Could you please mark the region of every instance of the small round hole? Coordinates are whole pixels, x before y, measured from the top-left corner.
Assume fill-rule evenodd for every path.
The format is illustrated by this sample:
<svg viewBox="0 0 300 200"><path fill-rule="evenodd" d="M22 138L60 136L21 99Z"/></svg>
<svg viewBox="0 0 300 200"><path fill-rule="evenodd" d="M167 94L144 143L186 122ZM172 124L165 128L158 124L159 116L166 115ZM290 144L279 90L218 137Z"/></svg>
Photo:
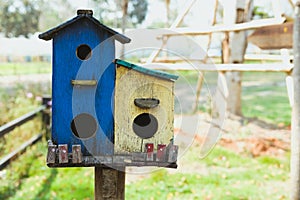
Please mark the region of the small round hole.
<svg viewBox="0 0 300 200"><path fill-rule="evenodd" d="M76 50L76 54L78 58L82 60L86 60L90 58L92 53L92 52L91 48L87 45L85 44L81 44L83 45L78 46Z"/></svg>
<svg viewBox="0 0 300 200"><path fill-rule="evenodd" d="M97 129L97 123L94 117L88 114L83 113L76 116L71 122L71 129L74 135L79 138L82 139L86 139L91 137L96 133Z"/></svg>
<svg viewBox="0 0 300 200"><path fill-rule="evenodd" d="M147 139L153 137L156 132L157 132L158 128L158 122L156 118L156 117L151 114L148 113L144 113L139 115L134 119L133 124L133 130L137 136L138 134L138 136L143 139Z"/></svg>

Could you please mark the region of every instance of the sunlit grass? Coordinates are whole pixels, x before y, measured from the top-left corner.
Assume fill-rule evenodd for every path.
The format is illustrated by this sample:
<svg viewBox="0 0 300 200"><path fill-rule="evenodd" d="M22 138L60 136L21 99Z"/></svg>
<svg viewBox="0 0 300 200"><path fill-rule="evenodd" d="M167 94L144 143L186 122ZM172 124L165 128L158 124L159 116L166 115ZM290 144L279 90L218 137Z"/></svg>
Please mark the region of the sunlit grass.
<svg viewBox="0 0 300 200"><path fill-rule="evenodd" d="M51 63L47 62L25 62L21 63L0 63L0 79L1 77L1 76L12 75L19 75L32 74L36 74L51 73Z"/></svg>
<svg viewBox="0 0 300 200"><path fill-rule="evenodd" d="M126 185L126 199L134 200L143 199L209 199L255 199L259 200L268 199L288 199L288 188L284 185L288 185L289 175L289 156L283 158L263 157L253 158L245 154L241 155L217 146L206 159L200 159L197 155L199 147L194 145L182 159L190 165L198 165L198 169L183 173L172 170L161 169L154 172L149 177L130 184ZM6 171L6 177L0 178L0 199L41 199L39 200L58 199L68 200L75 199L94 199L94 185L93 168L65 168L51 169L47 167L45 163L46 151L46 141L33 147L13 163Z"/></svg>
<svg viewBox="0 0 300 200"><path fill-rule="evenodd" d="M276 72L245 72L242 76L242 110L243 116L253 118L257 118L277 125L286 126L290 125L291 115L291 108L289 104L288 96L286 87L285 83L285 79L286 75L284 73ZM195 71L181 71L177 73L179 73L180 77L176 84L184 83L196 84L198 79L199 73ZM213 90L216 87L218 74L215 72L204 72L205 82L202 88L208 87ZM199 109L202 111L210 111L209 105L205 105L199 104ZM201 98L207 98L202 96Z"/></svg>
<svg viewBox="0 0 300 200"><path fill-rule="evenodd" d="M243 88L242 99L242 109L244 116L249 117L253 117L278 125L282 124L286 126L290 125L291 117L291 109L288 98L287 94L287 90L285 85L262 85L260 86L255 86L247 87Z"/></svg>
<svg viewBox="0 0 300 200"><path fill-rule="evenodd" d="M289 176L288 175L288 156L281 162L279 159L270 157L267 160L265 157L259 158L253 158L246 155L240 155L220 147L216 147L209 156L202 160L196 156L199 149L195 147L183 159L191 165L198 162L198 170L192 170L186 173L171 173L166 170L160 170L154 173L148 178L127 186L127 190L126 195L127 199L216 199L255 199L259 200L270 199L288 199L288 188L283 186L288 183ZM201 166L206 169L201 171ZM273 188L275 182L277 187Z"/></svg>

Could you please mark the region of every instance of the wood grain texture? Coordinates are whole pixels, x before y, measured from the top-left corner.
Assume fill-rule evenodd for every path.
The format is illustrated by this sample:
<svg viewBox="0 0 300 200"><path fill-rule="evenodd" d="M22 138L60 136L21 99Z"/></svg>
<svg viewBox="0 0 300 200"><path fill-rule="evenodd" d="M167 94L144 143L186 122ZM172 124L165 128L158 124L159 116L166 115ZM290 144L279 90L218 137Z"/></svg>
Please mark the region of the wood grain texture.
<svg viewBox="0 0 300 200"><path fill-rule="evenodd" d="M294 23L293 22L289 22L283 24L266 27L264 27L257 29L248 37L248 41L256 45L260 48L263 49L273 49L292 48L293 46L293 27Z"/></svg>
<svg viewBox="0 0 300 200"><path fill-rule="evenodd" d="M173 136L174 104L174 82L144 74L121 66L117 67L116 78L115 101L115 153L138 152L145 152L145 143L154 143L154 147L156 148L158 144L169 144L170 140ZM155 116L158 121L158 130L152 138L146 139L142 139L135 134L132 128L133 122L136 116L137 116L143 113L149 113ZM152 98L159 99L160 103L157 107L149 109L143 109L136 106L135 107L134 100L138 98Z"/></svg>
<svg viewBox="0 0 300 200"><path fill-rule="evenodd" d="M52 139L54 144L68 144L69 148L68 151L71 152L71 148L73 144L81 144L83 155L104 155L113 153L113 93L115 82L115 66L112 62L115 56L114 38L110 38L111 34L106 31L101 29L88 19L82 18L61 30L53 39L53 71L52 84L53 92L52 90L53 101L52 108L53 112L52 119ZM82 140L76 137L72 132L70 126L72 119L81 113L86 113L92 116L96 119L98 126L96 134L91 138ZM83 61L76 56L76 48L83 44L88 45L92 50L92 54L90 59ZM70 80L96 80L98 84L95 86L73 86Z"/></svg>
<svg viewBox="0 0 300 200"><path fill-rule="evenodd" d="M123 168L121 172L115 169L107 169L100 167L95 167L95 200L120 200L125 199L125 173Z"/></svg>
<svg viewBox="0 0 300 200"><path fill-rule="evenodd" d="M299 200L300 198L300 153L300 119L299 121L300 115L300 70L300 21L300 1L297 1L296 5L294 26L293 41L294 65L295 65L294 69L292 73L293 87L293 94L294 92L293 100L291 125L291 146L290 169L290 178L291 176L290 185L291 183L290 198L292 200Z"/></svg>
<svg viewBox="0 0 300 200"><path fill-rule="evenodd" d="M82 157L82 162L80 163L75 163L71 162L71 155L69 155L69 158L70 162L66 163L59 163L57 158L56 163L47 163L47 166L52 168L65 167L93 167L112 168L116 169L128 167L147 166L151 167L150 166L170 168L177 168L177 165L176 160L171 160L171 162L167 161L170 154L174 154L175 153L171 152L170 143L167 148L166 157L166 158L167 159L158 161L153 159L148 161L147 160L147 153L134 152L130 153L114 155L106 156L86 156ZM153 153L153 158L157 158L157 152ZM178 158L176 156L176 155L174 157Z"/></svg>
<svg viewBox="0 0 300 200"><path fill-rule="evenodd" d="M293 65L292 64L288 64L277 62L278 63L274 63L252 64L200 64L198 65L194 64L194 65L183 63L178 63L174 64L168 63L162 63L144 64L143 67L144 67L152 69L167 70L188 70L209 71L221 71L219 72L228 71L242 71L263 72L289 72L293 69Z"/></svg>

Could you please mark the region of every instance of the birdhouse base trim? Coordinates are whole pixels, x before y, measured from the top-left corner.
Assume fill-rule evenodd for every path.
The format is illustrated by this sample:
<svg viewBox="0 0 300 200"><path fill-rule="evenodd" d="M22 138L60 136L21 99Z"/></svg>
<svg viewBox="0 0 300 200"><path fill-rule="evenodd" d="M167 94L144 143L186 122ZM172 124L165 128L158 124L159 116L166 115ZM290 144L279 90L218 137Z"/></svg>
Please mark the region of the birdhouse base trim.
<svg viewBox="0 0 300 200"><path fill-rule="evenodd" d="M81 145L72 145L72 152L68 154L68 144L63 144L55 145L49 140L48 144L47 163L48 167L54 168L59 167L90 167L97 166L113 168L119 167L134 166L142 167L145 166L152 166L170 168L177 168L178 145L169 144L168 146L160 144L157 152L153 152L153 147L151 151L147 150L147 152L135 152L123 154L108 155L98 156L83 156L81 152ZM154 145L149 143L148 146L152 146Z"/></svg>
<svg viewBox="0 0 300 200"><path fill-rule="evenodd" d="M130 167L146 167L152 166L156 167L173 168L177 168L177 162L170 162L148 161L140 159L143 157L145 158L144 153L133 153L132 155L126 154L128 155L124 155L102 156L83 156L82 161L81 163L72 163L70 158L70 163L61 163L57 162L53 163L47 163L47 166L51 168L68 167L98 167L109 168ZM133 159L133 154L134 156L137 159ZM139 155L137 157L137 154L141 154Z"/></svg>

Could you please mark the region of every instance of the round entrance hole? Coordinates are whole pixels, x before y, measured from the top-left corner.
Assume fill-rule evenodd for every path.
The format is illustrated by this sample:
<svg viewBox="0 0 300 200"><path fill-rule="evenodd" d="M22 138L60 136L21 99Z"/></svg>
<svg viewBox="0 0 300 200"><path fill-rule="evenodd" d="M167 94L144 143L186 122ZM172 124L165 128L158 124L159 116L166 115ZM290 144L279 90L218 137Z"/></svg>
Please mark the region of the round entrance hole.
<svg viewBox="0 0 300 200"><path fill-rule="evenodd" d="M83 45L78 46L76 50L76 54L79 59L84 60L88 60L91 56L92 52L91 48L87 45L85 44L81 44Z"/></svg>
<svg viewBox="0 0 300 200"><path fill-rule="evenodd" d="M156 117L151 114L148 113L144 113L139 115L134 119L133 124L133 130L137 136L138 134L138 136L143 139L147 139L153 137L156 132L157 132L158 128L158 122L156 118Z"/></svg>
<svg viewBox="0 0 300 200"><path fill-rule="evenodd" d="M84 113L76 116L71 122L71 129L74 135L79 138L82 139L86 139L91 137L96 133L97 129L97 123L94 117L88 114Z"/></svg>

